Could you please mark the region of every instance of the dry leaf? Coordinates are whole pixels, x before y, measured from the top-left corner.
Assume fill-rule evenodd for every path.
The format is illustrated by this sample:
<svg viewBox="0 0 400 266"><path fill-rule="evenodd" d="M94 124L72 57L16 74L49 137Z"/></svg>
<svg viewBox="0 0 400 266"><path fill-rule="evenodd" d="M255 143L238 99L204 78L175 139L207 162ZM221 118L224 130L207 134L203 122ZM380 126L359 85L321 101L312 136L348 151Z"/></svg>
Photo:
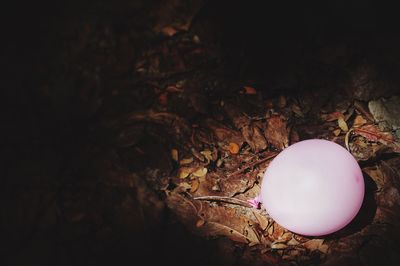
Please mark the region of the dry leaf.
<svg viewBox="0 0 400 266"><path fill-rule="evenodd" d="M179 186L182 190L187 191L191 189L191 184L190 184L186 182L182 182L178 184L180 185Z"/></svg>
<svg viewBox="0 0 400 266"><path fill-rule="evenodd" d="M367 120L362 117L361 115L357 115L354 120L353 125L353 127L359 127L367 123Z"/></svg>
<svg viewBox="0 0 400 266"><path fill-rule="evenodd" d="M234 143L230 142L232 143L229 143L229 152L232 154L237 154L239 152L239 148L240 149L238 144Z"/></svg>
<svg viewBox="0 0 400 266"><path fill-rule="evenodd" d="M199 219L196 223L196 227L200 227L204 225L205 224L205 220L201 219Z"/></svg>
<svg viewBox="0 0 400 266"><path fill-rule="evenodd" d="M288 240L292 239L293 235L293 233L289 232L287 232L283 234L280 238L280 240L288 241Z"/></svg>
<svg viewBox="0 0 400 266"><path fill-rule="evenodd" d="M318 248L319 250L320 251L325 254L328 252L329 246L327 244L323 244Z"/></svg>
<svg viewBox="0 0 400 266"><path fill-rule="evenodd" d="M261 229L264 231L266 230L269 224L269 222L267 218L263 215L259 214L258 211L254 210L253 209L253 213Z"/></svg>
<svg viewBox="0 0 400 266"><path fill-rule="evenodd" d="M253 125L248 125L241 128L242 135L253 151L257 153L258 152L267 148L267 142L261 131L257 126Z"/></svg>
<svg viewBox="0 0 400 266"><path fill-rule="evenodd" d="M318 249L319 251L320 246L323 244L324 240L325 239L313 239L308 241L304 243L303 242L303 246L309 250L313 251Z"/></svg>
<svg viewBox="0 0 400 266"><path fill-rule="evenodd" d="M289 146L289 131L287 128L287 121L283 116L279 115L275 115L270 117L267 121L267 128L265 132L265 136L268 142L274 146L275 147L282 150L283 149Z"/></svg>
<svg viewBox="0 0 400 266"><path fill-rule="evenodd" d="M178 150L176 149L172 149L171 152L171 156L173 160L177 162L178 160Z"/></svg>
<svg viewBox="0 0 400 266"><path fill-rule="evenodd" d="M339 117L338 120L338 125L342 131L347 132L349 131L347 124L344 119L345 118Z"/></svg>
<svg viewBox="0 0 400 266"><path fill-rule="evenodd" d="M358 128L354 128L353 132L364 137L370 141L379 142L390 147L396 152L400 152L400 145L396 140L393 134L389 132L382 132L378 127L378 126L371 124L367 125L365 125Z"/></svg>
<svg viewBox="0 0 400 266"><path fill-rule="evenodd" d="M178 177L182 179L188 177L192 171L192 169L190 168L180 168L178 172Z"/></svg>
<svg viewBox="0 0 400 266"><path fill-rule="evenodd" d="M293 238L291 239L286 243L289 245L294 246L299 244L301 243L294 238Z"/></svg>
<svg viewBox="0 0 400 266"><path fill-rule="evenodd" d="M193 180L193 181L190 188L190 192L193 193L197 191L199 187L200 183L198 179L197 179Z"/></svg>
<svg viewBox="0 0 400 266"><path fill-rule="evenodd" d="M256 89L255 89L252 87L248 86L244 86L243 89L243 93L249 95L256 95L257 93Z"/></svg>
<svg viewBox="0 0 400 266"><path fill-rule="evenodd" d="M274 224L270 224L272 225L268 228L267 233L268 231L268 235L272 235L274 231Z"/></svg>
<svg viewBox="0 0 400 266"><path fill-rule="evenodd" d="M208 170L206 169L208 168L202 167L198 169L192 173L192 175L198 177L202 177L206 175Z"/></svg>
<svg viewBox="0 0 400 266"><path fill-rule="evenodd" d="M287 248L287 245L283 243L279 242L278 243L274 243L271 245L271 249L283 249Z"/></svg>
<svg viewBox="0 0 400 266"><path fill-rule="evenodd" d="M339 136L339 135L341 131L340 129L335 129L333 132L333 133L335 136Z"/></svg>
<svg viewBox="0 0 400 266"><path fill-rule="evenodd" d="M193 157L189 157L191 158L185 158L181 160L180 160L179 164L180 162L180 165L185 165L189 164L193 162Z"/></svg>

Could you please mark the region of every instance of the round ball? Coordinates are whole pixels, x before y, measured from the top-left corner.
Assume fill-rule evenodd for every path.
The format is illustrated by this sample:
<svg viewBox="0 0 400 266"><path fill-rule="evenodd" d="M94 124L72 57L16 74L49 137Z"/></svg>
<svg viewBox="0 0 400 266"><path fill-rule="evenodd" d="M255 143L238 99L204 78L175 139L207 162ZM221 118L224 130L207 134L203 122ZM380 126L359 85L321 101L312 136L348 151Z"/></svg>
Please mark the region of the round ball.
<svg viewBox="0 0 400 266"><path fill-rule="evenodd" d="M352 155L340 145L330 141L314 139L299 142L283 150L269 165L264 175L261 188L261 200L268 213L278 224L291 231L302 235L315 236L330 234L346 226L357 214L362 204L364 196L364 181L361 169Z"/></svg>

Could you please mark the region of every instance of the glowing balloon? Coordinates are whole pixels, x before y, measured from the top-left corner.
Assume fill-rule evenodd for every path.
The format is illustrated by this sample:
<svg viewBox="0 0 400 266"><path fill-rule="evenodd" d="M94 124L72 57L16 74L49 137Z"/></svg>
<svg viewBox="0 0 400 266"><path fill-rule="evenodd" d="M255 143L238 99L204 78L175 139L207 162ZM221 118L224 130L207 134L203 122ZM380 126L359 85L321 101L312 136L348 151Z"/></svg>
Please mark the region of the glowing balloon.
<svg viewBox="0 0 400 266"><path fill-rule="evenodd" d="M357 214L362 204L364 196L364 180L360 167L352 155L340 145L330 141L314 139L299 142L285 149L271 162L266 171L262 182L260 199L270 216L280 225L291 231L302 235L317 236L333 233L347 225Z"/></svg>

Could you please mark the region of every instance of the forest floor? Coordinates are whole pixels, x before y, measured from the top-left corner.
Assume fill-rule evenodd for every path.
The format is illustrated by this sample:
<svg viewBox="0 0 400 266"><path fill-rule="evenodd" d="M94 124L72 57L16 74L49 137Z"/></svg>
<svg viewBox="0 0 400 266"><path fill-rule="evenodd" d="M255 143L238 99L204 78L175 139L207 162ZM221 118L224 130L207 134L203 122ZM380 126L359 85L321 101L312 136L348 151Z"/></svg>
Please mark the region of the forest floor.
<svg viewBox="0 0 400 266"><path fill-rule="evenodd" d="M145 260L147 266L159 263L174 265L395 265L399 262L400 216L400 101L398 72L400 65L399 40L390 35L379 36L367 42L368 37L343 35L319 40L310 39L297 43L295 37L288 38L274 33L283 39L274 43L262 42L245 27L220 18L221 8L205 1L194 1L190 4L175 0L161 4L155 1L127 2L111 11L100 4L88 7L92 11L61 19L61 24L46 41L28 83L32 88L22 101L22 111L7 129L8 174L3 183L2 207L4 226L2 255L8 265L130 265ZM331 140L348 149L358 161L363 171L366 188L363 206L354 221L337 233L322 237L307 237L295 234L279 226L264 210L246 206L246 201L258 195L263 174L269 163L281 150L298 141L312 138Z"/></svg>

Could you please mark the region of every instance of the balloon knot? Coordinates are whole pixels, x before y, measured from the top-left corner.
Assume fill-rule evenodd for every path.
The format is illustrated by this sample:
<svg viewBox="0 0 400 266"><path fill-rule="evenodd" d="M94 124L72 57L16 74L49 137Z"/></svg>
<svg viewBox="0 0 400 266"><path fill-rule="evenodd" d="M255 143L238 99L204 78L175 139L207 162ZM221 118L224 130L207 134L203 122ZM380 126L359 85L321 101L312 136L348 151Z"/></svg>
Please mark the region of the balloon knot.
<svg viewBox="0 0 400 266"><path fill-rule="evenodd" d="M261 202L259 196L256 197L252 199L247 200L247 201L253 208L260 209Z"/></svg>

